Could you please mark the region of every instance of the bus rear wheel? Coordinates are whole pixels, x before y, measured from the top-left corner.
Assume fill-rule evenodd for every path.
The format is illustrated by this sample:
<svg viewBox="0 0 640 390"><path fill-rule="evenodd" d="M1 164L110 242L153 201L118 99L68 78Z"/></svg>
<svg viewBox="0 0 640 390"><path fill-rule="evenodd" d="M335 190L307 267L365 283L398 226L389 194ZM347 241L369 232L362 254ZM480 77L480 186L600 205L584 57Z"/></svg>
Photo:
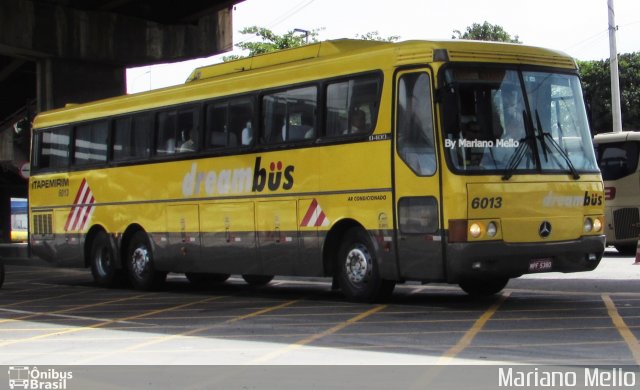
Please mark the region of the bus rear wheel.
<svg viewBox="0 0 640 390"><path fill-rule="evenodd" d="M120 273L117 267L116 261L113 249L110 243L107 235L104 231L100 231L95 236L92 242L90 254L90 265L93 278L96 284L103 287L114 287L117 283L119 279Z"/></svg>
<svg viewBox="0 0 640 390"><path fill-rule="evenodd" d="M242 277L245 281L248 284L252 286L263 286L268 284L274 277L273 275L254 275L244 274L246 275L242 275Z"/></svg>
<svg viewBox="0 0 640 390"><path fill-rule="evenodd" d="M142 290L153 290L159 288L166 280L167 272L156 271L155 269L151 247L148 237L143 231L138 231L132 236L129 246L127 261L126 263L130 281L135 289Z"/></svg>
<svg viewBox="0 0 640 390"><path fill-rule="evenodd" d="M498 277L490 279L477 279L461 281L459 285L466 293L472 296L490 296L498 293L504 289L508 282L510 278L502 277Z"/></svg>
<svg viewBox="0 0 640 390"><path fill-rule="evenodd" d="M395 282L381 279L379 272L377 260L373 246L367 233L362 228L352 228L346 232L338 254L338 278L339 284L343 293L349 300L370 302L385 298L391 295L395 286Z"/></svg>

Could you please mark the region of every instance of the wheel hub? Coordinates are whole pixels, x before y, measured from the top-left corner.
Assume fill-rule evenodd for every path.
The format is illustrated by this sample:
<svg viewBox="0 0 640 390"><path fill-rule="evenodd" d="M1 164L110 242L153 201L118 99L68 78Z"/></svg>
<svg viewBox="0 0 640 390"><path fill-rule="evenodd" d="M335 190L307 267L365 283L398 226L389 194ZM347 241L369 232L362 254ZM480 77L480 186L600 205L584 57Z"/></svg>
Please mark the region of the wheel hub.
<svg viewBox="0 0 640 390"><path fill-rule="evenodd" d="M149 263L149 258L148 251L144 248L138 248L133 252L132 259L132 267L135 274L139 276L143 275Z"/></svg>
<svg viewBox="0 0 640 390"><path fill-rule="evenodd" d="M98 257L97 266L98 264L98 269L101 275L107 275L112 266L112 260L110 254L105 250L101 251L99 251L97 255Z"/></svg>
<svg viewBox="0 0 640 390"><path fill-rule="evenodd" d="M362 247L356 247L349 252L346 259L346 275L352 283L362 283L368 279L372 267L371 258L366 248Z"/></svg>

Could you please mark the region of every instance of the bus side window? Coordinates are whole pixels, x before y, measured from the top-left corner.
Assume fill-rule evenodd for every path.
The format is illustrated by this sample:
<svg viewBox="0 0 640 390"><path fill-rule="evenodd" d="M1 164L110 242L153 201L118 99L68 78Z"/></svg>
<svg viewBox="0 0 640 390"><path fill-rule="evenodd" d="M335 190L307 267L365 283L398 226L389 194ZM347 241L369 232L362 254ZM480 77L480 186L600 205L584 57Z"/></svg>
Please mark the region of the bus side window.
<svg viewBox="0 0 640 390"><path fill-rule="evenodd" d="M112 143L113 153L113 161L123 161L148 158L150 154L150 148L152 125L152 116L149 112L140 114L119 118L114 121L113 139Z"/></svg>
<svg viewBox="0 0 640 390"><path fill-rule="evenodd" d="M177 121L177 132L176 136L178 140L176 144L177 148L176 151L180 153L199 151L200 139L198 111L195 109L189 109L187 110L182 110L178 112Z"/></svg>
<svg viewBox="0 0 640 390"><path fill-rule="evenodd" d="M119 118L114 121L113 140L113 160L116 161L128 160L134 156L133 136L132 125L131 127L132 117L125 117L123 118Z"/></svg>
<svg viewBox="0 0 640 390"><path fill-rule="evenodd" d="M106 163L108 147L107 149L108 130L109 126L107 120L77 126L76 129L74 148L74 165L85 165L99 163Z"/></svg>
<svg viewBox="0 0 640 390"><path fill-rule="evenodd" d="M275 95L267 95L263 97L262 112L262 133L260 141L263 144L271 144L282 143L286 138L287 127L286 98Z"/></svg>
<svg viewBox="0 0 640 390"><path fill-rule="evenodd" d="M417 174L421 176L428 176L434 174L436 169L436 160L435 155L431 95L429 76L425 73L412 73L401 76L398 86L397 119L396 129L398 153L405 163Z"/></svg>
<svg viewBox="0 0 640 390"><path fill-rule="evenodd" d="M133 115L131 144L130 149L132 158L147 158L150 156L151 146L151 139L153 127L153 115L150 113L141 113L143 114Z"/></svg>
<svg viewBox="0 0 640 390"><path fill-rule="evenodd" d="M365 76L332 83L328 84L326 88L325 123L325 137L335 137L350 134L370 134L375 128L379 104L380 84L378 76Z"/></svg>
<svg viewBox="0 0 640 390"><path fill-rule="evenodd" d="M252 97L244 97L231 100L229 106L229 121L228 125L229 135L229 146L233 147L238 145L247 146L252 144L254 137L253 121L254 111L254 105Z"/></svg>
<svg viewBox="0 0 640 390"><path fill-rule="evenodd" d="M313 139L315 135L317 100L318 92L316 86L309 86L300 88L292 89L263 96L262 113L261 119L263 132L260 140L262 144L276 144L291 141L297 141Z"/></svg>
<svg viewBox="0 0 640 390"><path fill-rule="evenodd" d="M206 105L206 116L205 120L206 126L206 135L207 149L215 149L227 147L227 108L228 104L225 100L221 102L216 102Z"/></svg>
<svg viewBox="0 0 640 390"><path fill-rule="evenodd" d="M161 156L175 153L176 143L177 143L176 134L176 111L169 111L167 112L162 112L158 113L157 117L156 140L156 155Z"/></svg>
<svg viewBox="0 0 640 390"><path fill-rule="evenodd" d="M37 138L37 152L35 165L41 169L62 168L66 168L69 163L70 128L71 127L63 127L63 128L52 130L47 130L40 133Z"/></svg>

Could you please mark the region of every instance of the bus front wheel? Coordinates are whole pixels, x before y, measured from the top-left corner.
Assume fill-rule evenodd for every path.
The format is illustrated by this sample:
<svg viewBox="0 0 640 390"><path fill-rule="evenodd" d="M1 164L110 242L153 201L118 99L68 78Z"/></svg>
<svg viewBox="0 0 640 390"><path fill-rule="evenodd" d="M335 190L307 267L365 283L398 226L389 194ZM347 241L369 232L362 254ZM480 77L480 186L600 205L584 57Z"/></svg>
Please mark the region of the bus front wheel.
<svg viewBox="0 0 640 390"><path fill-rule="evenodd" d="M343 293L349 300L369 302L388 297L392 292L395 286L395 282L381 279L379 272L377 260L373 246L367 233L362 228L352 228L346 232L343 241L338 253L338 279L340 287Z"/></svg>
<svg viewBox="0 0 640 390"><path fill-rule="evenodd" d="M478 279L461 281L459 284L463 291L472 296L490 296L499 293L507 284L510 278L502 277L498 277L484 280L482 279Z"/></svg>
<svg viewBox="0 0 640 390"><path fill-rule="evenodd" d="M140 290L151 290L159 288L166 280L167 272L156 271L155 269L151 247L148 237L143 231L137 231L130 240L127 262L127 268L130 280L134 288Z"/></svg>
<svg viewBox="0 0 640 390"><path fill-rule="evenodd" d="M92 242L90 254L90 264L93 277L96 284L103 287L112 287L116 285L119 276L119 272L117 268L113 249L109 242L109 238L105 232L101 231L97 233Z"/></svg>

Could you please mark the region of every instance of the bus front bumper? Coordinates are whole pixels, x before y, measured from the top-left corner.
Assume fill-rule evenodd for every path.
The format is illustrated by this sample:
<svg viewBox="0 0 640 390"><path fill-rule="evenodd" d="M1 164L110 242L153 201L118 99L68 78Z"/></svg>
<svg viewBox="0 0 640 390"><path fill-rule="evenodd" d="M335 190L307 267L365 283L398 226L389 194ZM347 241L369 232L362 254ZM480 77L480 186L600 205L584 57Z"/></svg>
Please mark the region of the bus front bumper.
<svg viewBox="0 0 640 390"><path fill-rule="evenodd" d="M589 271L595 269L601 260L605 247L605 235L598 236L584 236L577 240L540 243L507 243L500 241L453 243L447 243L447 282L456 283L470 279L503 277L514 278L525 274L547 272L572 272Z"/></svg>

